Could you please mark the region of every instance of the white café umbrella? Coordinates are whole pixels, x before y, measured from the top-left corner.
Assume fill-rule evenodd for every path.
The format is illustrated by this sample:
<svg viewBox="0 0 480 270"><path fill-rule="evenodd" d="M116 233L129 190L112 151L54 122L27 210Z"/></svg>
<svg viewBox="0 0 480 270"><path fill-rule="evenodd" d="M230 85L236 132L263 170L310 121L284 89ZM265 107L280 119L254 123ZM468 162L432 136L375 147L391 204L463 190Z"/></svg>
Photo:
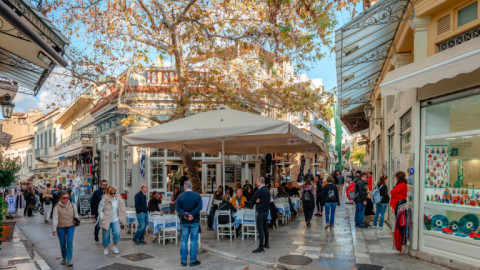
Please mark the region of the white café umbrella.
<svg viewBox="0 0 480 270"><path fill-rule="evenodd" d="M215 154L221 152L222 160L222 182L225 186L225 155L235 155L279 152L286 153L306 152L317 153L327 153L324 143L312 134L307 133L288 122L270 118L255 114L234 110L220 105L217 109L176 120L140 131L123 137L123 145L166 149L180 151L184 149L191 151Z"/></svg>

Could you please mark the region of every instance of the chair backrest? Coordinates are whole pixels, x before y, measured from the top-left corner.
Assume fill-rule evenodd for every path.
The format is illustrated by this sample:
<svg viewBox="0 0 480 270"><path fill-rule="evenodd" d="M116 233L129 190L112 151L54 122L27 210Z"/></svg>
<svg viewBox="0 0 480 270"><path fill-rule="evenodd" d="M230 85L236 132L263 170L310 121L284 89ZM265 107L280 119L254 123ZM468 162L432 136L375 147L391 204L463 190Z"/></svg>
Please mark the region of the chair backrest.
<svg viewBox="0 0 480 270"><path fill-rule="evenodd" d="M281 204L285 204L288 205L288 198L285 198L281 197L283 198L278 198L276 202L277 203Z"/></svg>
<svg viewBox="0 0 480 270"><path fill-rule="evenodd" d="M175 227L177 227L178 221L177 216L178 218L178 216L174 214L171 214L167 215L163 215L163 224L165 229L165 224L175 222Z"/></svg>
<svg viewBox="0 0 480 270"><path fill-rule="evenodd" d="M228 216L229 223L231 223L232 222L231 217L231 211L229 210L218 210L216 211L217 217L217 221L218 219L218 217L221 216Z"/></svg>
<svg viewBox="0 0 480 270"><path fill-rule="evenodd" d="M246 223L255 223L256 217L256 215L255 210L249 209L245 209L243 213L243 222Z"/></svg>

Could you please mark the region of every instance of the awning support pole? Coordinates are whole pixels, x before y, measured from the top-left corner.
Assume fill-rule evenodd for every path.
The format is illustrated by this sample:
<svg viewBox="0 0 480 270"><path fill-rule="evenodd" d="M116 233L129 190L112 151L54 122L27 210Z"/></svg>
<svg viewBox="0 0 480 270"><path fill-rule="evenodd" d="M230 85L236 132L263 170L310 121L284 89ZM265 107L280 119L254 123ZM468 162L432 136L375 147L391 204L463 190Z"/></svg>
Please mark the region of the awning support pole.
<svg viewBox="0 0 480 270"><path fill-rule="evenodd" d="M225 150L224 146L225 140L223 139L221 139L222 153L221 152L222 159L221 157L222 167L222 173L223 191L223 195L225 195Z"/></svg>

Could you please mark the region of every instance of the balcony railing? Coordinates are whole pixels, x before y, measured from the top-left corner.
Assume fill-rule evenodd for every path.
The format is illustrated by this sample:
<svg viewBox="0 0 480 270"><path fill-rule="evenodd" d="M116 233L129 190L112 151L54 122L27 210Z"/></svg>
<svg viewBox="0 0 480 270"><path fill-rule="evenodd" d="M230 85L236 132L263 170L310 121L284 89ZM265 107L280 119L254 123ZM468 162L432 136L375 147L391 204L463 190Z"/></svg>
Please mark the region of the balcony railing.
<svg viewBox="0 0 480 270"><path fill-rule="evenodd" d="M68 146L73 144L79 141L84 141L93 140L93 132L89 131L81 131L83 132L78 132L62 140L58 143L55 146L55 151L57 151Z"/></svg>
<svg viewBox="0 0 480 270"><path fill-rule="evenodd" d="M38 157L43 156L47 156L48 154L48 149L46 148L42 149L35 149L35 156Z"/></svg>

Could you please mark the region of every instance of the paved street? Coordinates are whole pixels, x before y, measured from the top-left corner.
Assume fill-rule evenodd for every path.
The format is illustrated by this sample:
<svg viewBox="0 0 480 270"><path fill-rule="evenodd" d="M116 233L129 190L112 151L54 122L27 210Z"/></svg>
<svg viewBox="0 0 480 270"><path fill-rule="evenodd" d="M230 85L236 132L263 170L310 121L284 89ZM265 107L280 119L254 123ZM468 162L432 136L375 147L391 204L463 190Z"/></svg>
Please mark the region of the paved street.
<svg viewBox="0 0 480 270"><path fill-rule="evenodd" d="M392 249L392 232L388 229L383 230L365 229L356 230L353 225L353 219L349 218L354 213L354 206L343 204L337 211L335 230L325 230L323 218L315 217L311 228L306 228L302 214L287 225L270 230L270 242L271 248L264 253L259 255L250 253L257 244L252 237L243 241L239 238L231 242L227 239L222 239L217 243L215 232L207 231L203 223L202 245L206 250L198 257L203 264L196 269L259 269L283 267L287 266L291 268L296 267L278 263L280 257L287 255L301 255L311 258L312 262L305 266L297 266L298 269L354 269L364 267L363 269L404 269L442 269L441 267L424 262ZM165 246L156 243L152 244L149 236L149 244L145 246L137 246L132 244L131 236L123 232L119 246L121 252L118 256L111 253L107 256L102 255L101 243L95 243L93 239L93 222L89 220L83 220L82 225L76 229L73 259L74 265L73 269L173 269L182 268L179 264L179 245L169 243ZM28 218L20 217L18 223L34 250L45 259L52 269L64 269L59 263L61 259L57 238L51 235L51 226L43 223L41 215L37 214L34 218ZM128 254L143 253L154 257L134 262L121 257ZM124 268L116 265L121 264Z"/></svg>

